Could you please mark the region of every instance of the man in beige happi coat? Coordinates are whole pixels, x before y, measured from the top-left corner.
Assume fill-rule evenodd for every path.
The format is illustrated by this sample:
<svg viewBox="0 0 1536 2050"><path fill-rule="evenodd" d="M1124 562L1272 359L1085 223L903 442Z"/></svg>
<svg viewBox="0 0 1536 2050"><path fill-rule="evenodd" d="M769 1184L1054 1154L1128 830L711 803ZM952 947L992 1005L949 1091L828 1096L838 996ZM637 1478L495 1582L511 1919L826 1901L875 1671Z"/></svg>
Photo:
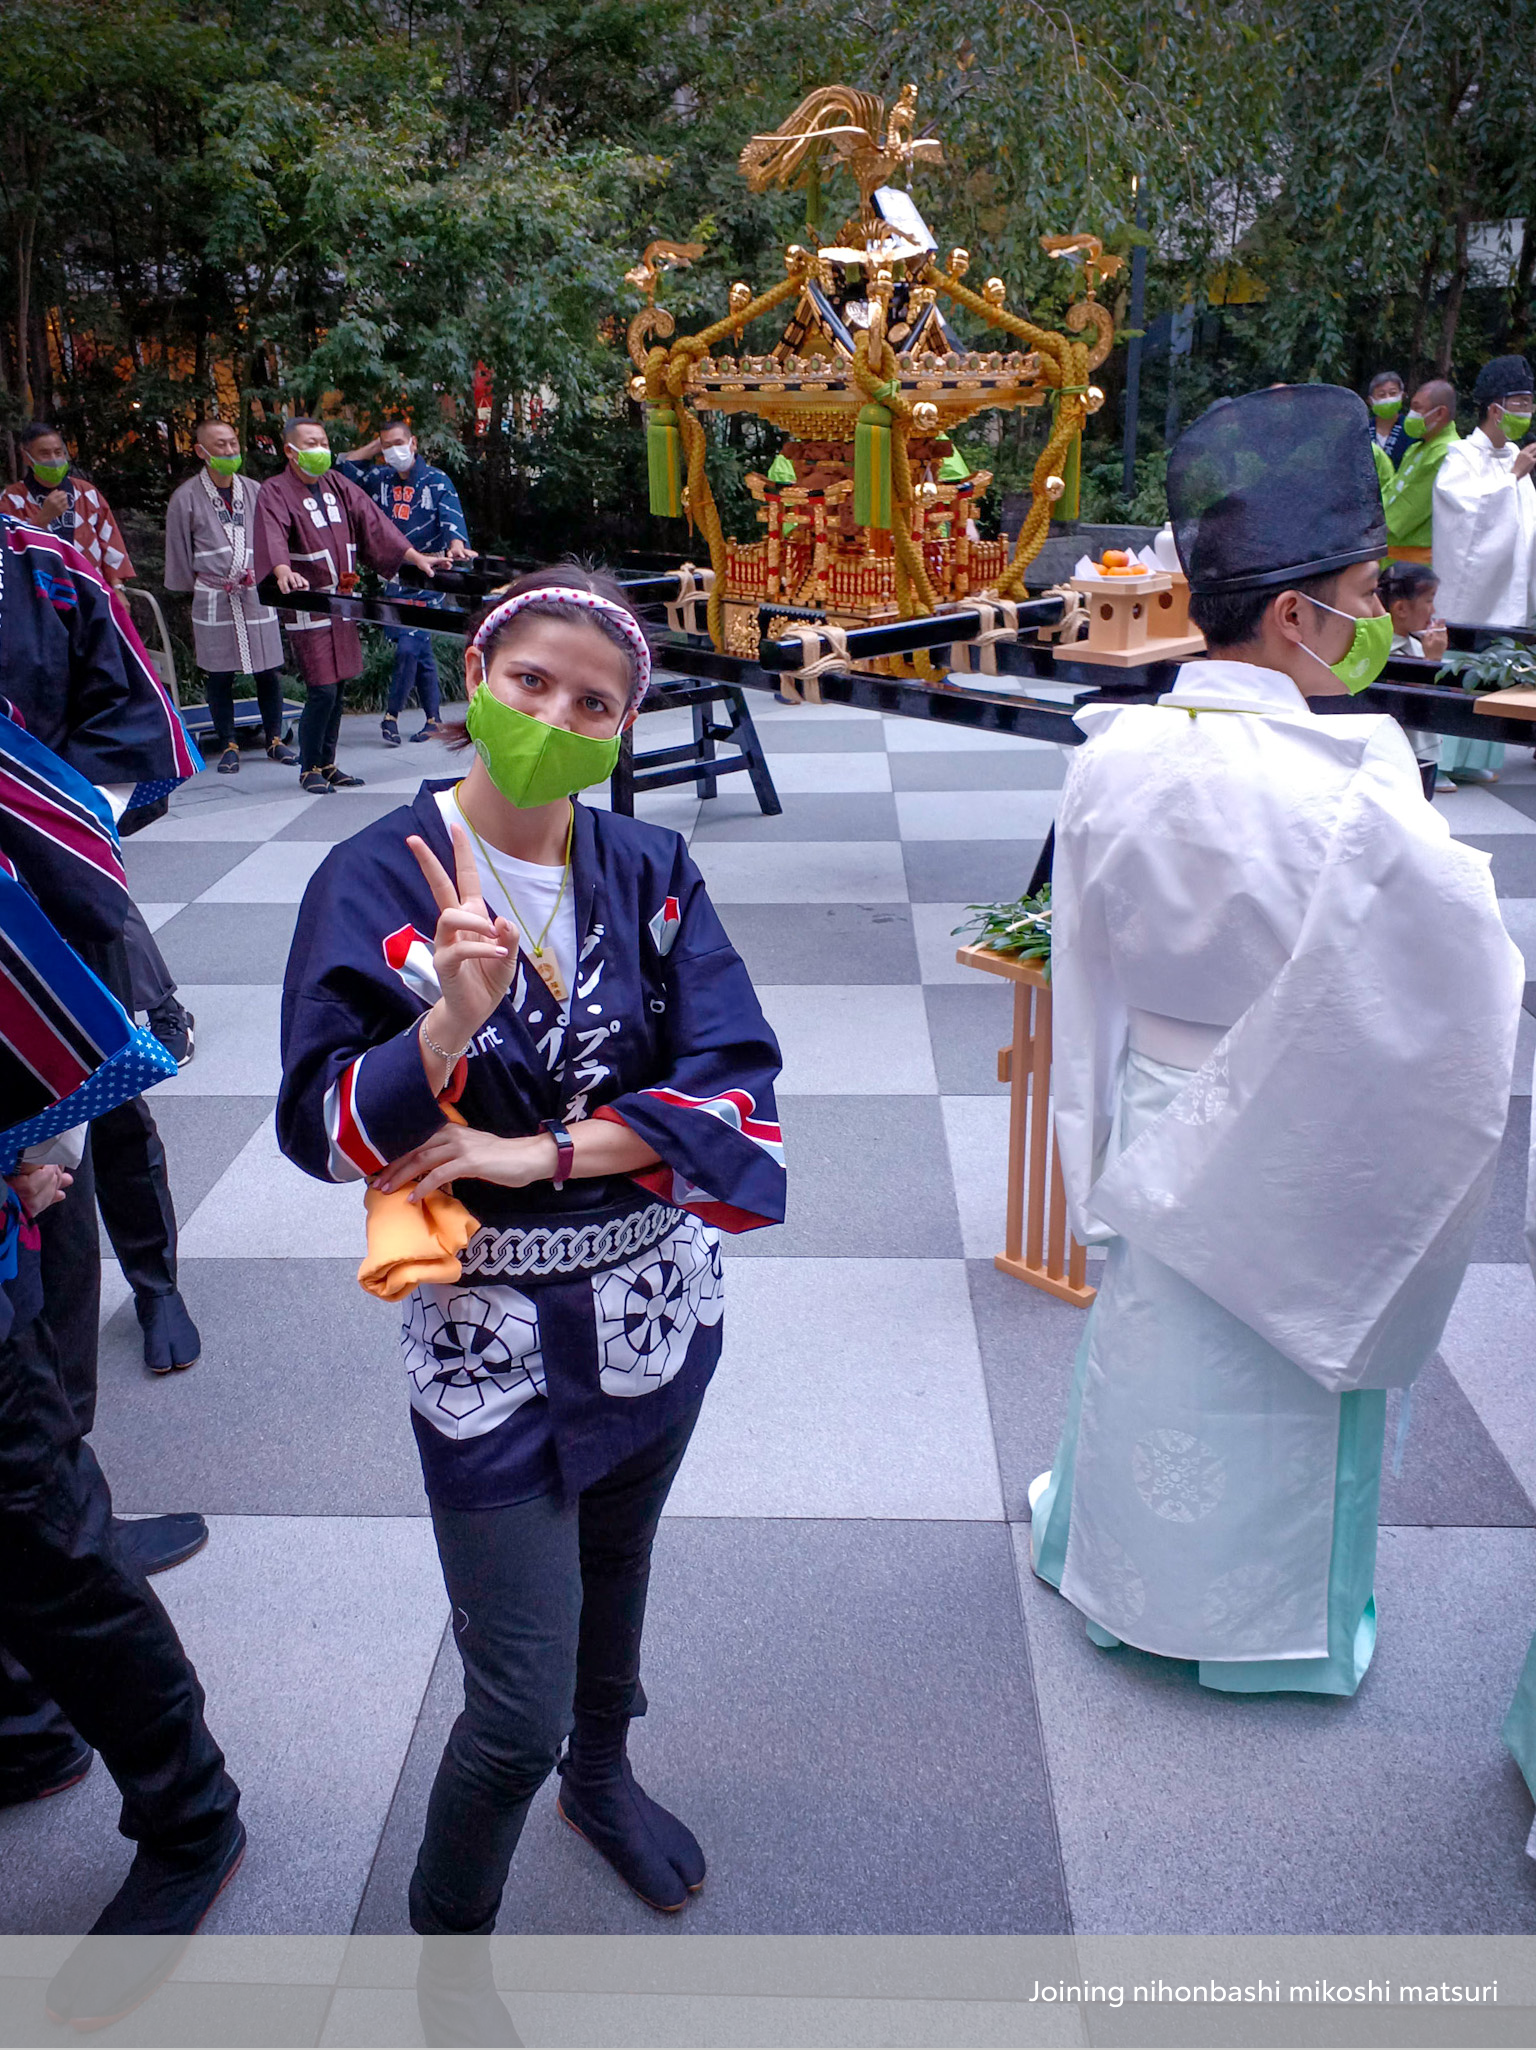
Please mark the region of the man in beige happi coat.
<svg viewBox="0 0 1536 2050"><path fill-rule="evenodd" d="M204 421L195 430L200 469L174 492L167 509L165 583L168 590L191 592L194 645L219 748L218 770L227 774L239 771L240 755L234 728L234 686L236 675L254 675L268 758L292 766L298 755L283 744L282 639L276 611L260 602L255 592L254 535L258 489L239 474L242 460L236 429L220 421Z"/></svg>

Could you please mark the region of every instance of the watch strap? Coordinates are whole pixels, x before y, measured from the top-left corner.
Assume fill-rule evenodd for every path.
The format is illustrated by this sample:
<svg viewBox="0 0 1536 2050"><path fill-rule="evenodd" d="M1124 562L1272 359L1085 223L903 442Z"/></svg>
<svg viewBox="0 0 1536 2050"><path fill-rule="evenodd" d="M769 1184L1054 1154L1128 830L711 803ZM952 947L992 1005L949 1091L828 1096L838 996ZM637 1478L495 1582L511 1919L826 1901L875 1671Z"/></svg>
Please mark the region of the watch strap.
<svg viewBox="0 0 1536 2050"><path fill-rule="evenodd" d="M574 1163L574 1145L570 1134L562 1121L557 1118L549 1118L541 1121L541 1128L549 1133L556 1143L557 1151L557 1163L552 1185L556 1190L562 1189L570 1177Z"/></svg>

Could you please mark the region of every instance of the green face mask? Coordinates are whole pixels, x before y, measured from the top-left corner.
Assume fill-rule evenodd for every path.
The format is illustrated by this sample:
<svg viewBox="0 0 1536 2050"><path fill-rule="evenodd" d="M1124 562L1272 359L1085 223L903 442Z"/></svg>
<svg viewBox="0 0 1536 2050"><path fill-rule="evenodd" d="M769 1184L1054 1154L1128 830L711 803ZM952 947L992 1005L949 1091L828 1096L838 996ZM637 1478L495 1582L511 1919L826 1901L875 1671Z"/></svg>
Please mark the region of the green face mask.
<svg viewBox="0 0 1536 2050"><path fill-rule="evenodd" d="M1520 413L1507 411L1503 411L1501 424L1505 435L1509 441L1516 443L1520 442L1531 426L1533 416L1530 412Z"/></svg>
<svg viewBox="0 0 1536 2050"><path fill-rule="evenodd" d="M68 472L69 465L67 460L57 462L43 463L33 460L31 464L34 475L39 482L51 490L63 482Z"/></svg>
<svg viewBox="0 0 1536 2050"><path fill-rule="evenodd" d="M1426 431L1425 415L1411 410L1404 418L1403 424L1405 433L1410 439L1418 440L1424 438Z"/></svg>
<svg viewBox="0 0 1536 2050"><path fill-rule="evenodd" d="M241 471L243 459L239 453L232 456L207 456L207 467L216 477L227 480Z"/></svg>
<svg viewBox="0 0 1536 2050"><path fill-rule="evenodd" d="M1369 401L1370 409L1379 419L1387 420L1396 416L1402 405L1401 395L1393 398L1377 397Z"/></svg>
<svg viewBox="0 0 1536 2050"><path fill-rule="evenodd" d="M621 742L619 734L602 740L544 723L498 699L482 683L470 701L465 727L497 790L514 806L525 809L539 807L606 780L617 763Z"/></svg>
<svg viewBox="0 0 1536 2050"><path fill-rule="evenodd" d="M332 465L332 458L328 449L291 450L291 460L302 473L314 480L326 475Z"/></svg>
<svg viewBox="0 0 1536 2050"><path fill-rule="evenodd" d="M1353 622L1354 634L1350 647L1340 661L1323 665L1344 684L1352 696L1367 688L1379 677L1390 655L1394 629L1390 612L1367 618L1360 618L1313 599L1320 609ZM1322 658L1308 649L1314 660L1322 664Z"/></svg>

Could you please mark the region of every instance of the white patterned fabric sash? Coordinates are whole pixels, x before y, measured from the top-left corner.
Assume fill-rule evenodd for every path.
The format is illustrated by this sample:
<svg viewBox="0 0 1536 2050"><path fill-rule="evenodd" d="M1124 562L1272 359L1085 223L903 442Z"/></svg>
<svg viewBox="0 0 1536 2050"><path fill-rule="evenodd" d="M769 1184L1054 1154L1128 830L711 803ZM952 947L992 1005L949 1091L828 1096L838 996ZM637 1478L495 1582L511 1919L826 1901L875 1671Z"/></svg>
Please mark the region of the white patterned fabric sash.
<svg viewBox="0 0 1536 2050"><path fill-rule="evenodd" d="M547 1226L480 1227L462 1254L461 1268L463 1280L544 1279L599 1272L618 1265L658 1243L677 1226L681 1213L672 1205L656 1202L634 1211L582 1224Z"/></svg>

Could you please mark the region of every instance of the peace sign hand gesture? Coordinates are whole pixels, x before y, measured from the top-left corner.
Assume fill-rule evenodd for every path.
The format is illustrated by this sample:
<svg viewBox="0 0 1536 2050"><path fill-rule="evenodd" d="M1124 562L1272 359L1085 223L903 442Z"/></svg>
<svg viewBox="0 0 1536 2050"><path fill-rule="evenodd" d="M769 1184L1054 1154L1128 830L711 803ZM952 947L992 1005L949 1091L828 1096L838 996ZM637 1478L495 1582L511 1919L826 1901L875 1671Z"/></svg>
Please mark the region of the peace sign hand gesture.
<svg viewBox="0 0 1536 2050"><path fill-rule="evenodd" d="M492 917L483 896L473 849L465 829L456 824L451 827L457 879L451 879L424 840L413 834L407 842L433 895L439 914L434 936L434 964L442 997L422 1022L427 1036L455 1054L469 1043L506 996L515 972L518 948L516 932L505 919ZM423 1043L422 1055L429 1074L445 1066Z"/></svg>

